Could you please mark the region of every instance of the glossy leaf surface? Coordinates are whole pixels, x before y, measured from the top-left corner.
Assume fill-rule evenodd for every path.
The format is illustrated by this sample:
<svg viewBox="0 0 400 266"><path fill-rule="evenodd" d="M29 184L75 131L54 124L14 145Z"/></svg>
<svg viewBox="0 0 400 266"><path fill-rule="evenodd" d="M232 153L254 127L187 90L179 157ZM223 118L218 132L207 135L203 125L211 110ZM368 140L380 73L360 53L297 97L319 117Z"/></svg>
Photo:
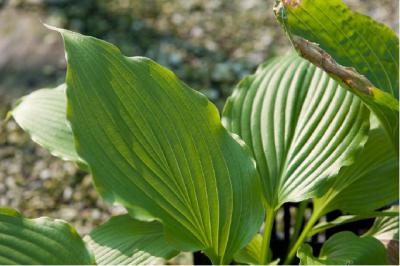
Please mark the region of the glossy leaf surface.
<svg viewBox="0 0 400 266"><path fill-rule="evenodd" d="M170 259L179 253L179 252L166 242L163 233L163 226L158 222L143 222L132 219L129 215L122 215L113 217L105 223L95 228L85 239L95 256L97 263L101 265L147 265L162 264L166 260Z"/></svg>
<svg viewBox="0 0 400 266"><path fill-rule="evenodd" d="M297 255L299 257L301 265L378 265L387 264L386 253L384 246L379 241L372 237L360 237L350 232L340 232L329 238L323 245L319 257L314 257L311 246L307 244L303 244L298 250Z"/></svg>
<svg viewBox="0 0 400 266"><path fill-rule="evenodd" d="M225 106L223 122L230 131L240 136L252 150L254 155L263 184L264 193L267 201L272 207L276 208L286 202L298 202L322 193L323 183L336 175L341 167L352 163L354 153L363 146L366 140L369 126L369 112L357 97L344 89L324 72L307 61L294 54L288 56L277 58L260 66L256 73L242 80L236 88Z"/></svg>
<svg viewBox="0 0 400 266"><path fill-rule="evenodd" d="M87 249L83 241L73 227L61 220L55 220L45 217L34 219L26 219L19 213L12 209L0 208L0 264L4 265L9 264L39 264L46 265L64 264L62 265L71 264L78 265L95 263L93 255Z"/></svg>
<svg viewBox="0 0 400 266"><path fill-rule="evenodd" d="M364 15L351 11L342 0L300 0L296 1L286 0L281 0L276 3L275 13L299 54L325 70L333 77L340 81L346 88L360 96L370 109L374 111L390 136L397 150L398 137L399 115L398 91L399 87L399 40L397 35L388 27Z"/></svg>
<svg viewBox="0 0 400 266"><path fill-rule="evenodd" d="M235 252L246 245L258 230L263 218L263 210L258 175L249 152L222 127L217 109L205 96L193 90L182 82L170 71L148 59L140 57L130 58L123 56L115 46L100 40L64 30L59 30L63 36L68 61L67 78L68 118L72 127L78 153L90 166L97 189L107 200L120 202L128 208L137 205L162 221L165 227L167 240L180 250L203 250L216 263L226 263L231 260Z"/></svg>
<svg viewBox="0 0 400 266"><path fill-rule="evenodd" d="M314 199L314 208L320 211L321 215L330 211L338 209L344 212L356 214L369 212L375 210L393 202L398 199L399 189L398 179L399 169L398 159L392 148L389 140L381 128L375 128L370 131L368 142L366 143L365 147L357 157L355 164L342 169L331 185L327 193L323 197Z"/></svg>

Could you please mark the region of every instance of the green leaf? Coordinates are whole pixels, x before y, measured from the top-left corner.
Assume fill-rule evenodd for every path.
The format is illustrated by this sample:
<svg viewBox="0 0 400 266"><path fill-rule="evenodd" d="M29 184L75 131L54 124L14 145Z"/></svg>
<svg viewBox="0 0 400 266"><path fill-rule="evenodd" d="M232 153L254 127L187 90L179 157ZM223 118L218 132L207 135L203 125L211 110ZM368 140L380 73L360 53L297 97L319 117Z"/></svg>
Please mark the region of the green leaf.
<svg viewBox="0 0 400 266"><path fill-rule="evenodd" d="M327 221L321 222L314 226L310 232L308 233L307 237L311 237L314 235L327 230L328 229L341 225L358 221L377 217L387 217L398 216L398 213L394 212L367 212L369 213L365 213L357 215L346 215L340 216L337 218L331 221Z"/></svg>
<svg viewBox="0 0 400 266"><path fill-rule="evenodd" d="M388 209L382 213L388 213L395 212L396 216L386 216L376 218L374 223L371 229L363 236L373 236L379 240L383 243L387 250L388 259L392 265L399 265L399 206L395 205Z"/></svg>
<svg viewBox="0 0 400 266"><path fill-rule="evenodd" d="M61 220L55 220L45 217L34 219L26 219L19 213L13 209L4 208L0 208L0 264L40 264L44 265L67 264L79 265L86 264L95 264L93 255L89 252L84 243L73 227Z"/></svg>
<svg viewBox="0 0 400 266"><path fill-rule="evenodd" d="M234 257L234 261L240 263L255 265L259 264L259 257L261 253L262 243L262 237L260 234L256 234L256 236L252 239L250 243L249 243L243 248L236 253Z"/></svg>
<svg viewBox="0 0 400 266"><path fill-rule="evenodd" d="M177 255L179 252L172 247L164 240L163 227L159 222L143 222L132 219L129 215L121 215L113 217L105 223L95 228L85 239L94 254L98 264L107 265L148 265L161 264L167 260Z"/></svg>
<svg viewBox="0 0 400 266"><path fill-rule="evenodd" d="M264 194L270 207L277 208L286 202L298 202L322 194L322 184L336 175L341 167L353 163L353 156L364 144L367 138L369 126L369 111L356 96L342 88L324 72L307 61L294 54L272 60L260 66L256 73L242 80L229 98L225 107L223 121L226 127L232 132L239 135L248 145L252 149L263 184Z"/></svg>
<svg viewBox="0 0 400 266"><path fill-rule="evenodd" d="M217 109L205 96L191 89L167 69L146 58L138 57L132 58L124 57L115 46L100 40L64 30L59 30L63 35L68 64L66 81L68 103L67 116L71 124L78 153L89 165L97 187L106 200L118 202L129 208L136 205L162 221L168 241L181 251L203 250L216 264L228 263L236 252L250 241L261 225L264 213L258 175L253 160L243 144L233 138L222 126Z"/></svg>
<svg viewBox="0 0 400 266"><path fill-rule="evenodd" d="M320 264L329 265L378 265L387 264L385 248L379 241L372 237L360 237L350 232L340 232L329 238L323 245L319 257L314 257L312 249L308 244L303 244L298 250L297 255L300 260L300 265L322 265Z"/></svg>
<svg viewBox="0 0 400 266"><path fill-rule="evenodd" d="M14 108L10 113L18 124L29 134L34 141L48 150L55 156L80 163L84 163L79 157L75 149L71 128L66 118L66 84L62 84L54 89L43 89L35 91L19 100Z"/></svg>
<svg viewBox="0 0 400 266"><path fill-rule="evenodd" d="M393 142L398 155L399 102L398 102L399 76L399 40L396 34L388 27L364 15L352 12L341 0L278 0L275 9L275 14L282 25L299 54L323 69L333 77L341 82L348 89L359 96L378 117Z"/></svg>
<svg viewBox="0 0 400 266"><path fill-rule="evenodd" d="M337 209L347 213L357 214L369 212L375 210L393 202L398 199L399 191L398 177L399 175L399 163L396 155L392 150L390 142L381 128L375 128L370 131L369 138L364 148L353 165L343 168L334 180L326 194L319 198L314 199L314 209L318 211L322 215L330 211Z"/></svg>

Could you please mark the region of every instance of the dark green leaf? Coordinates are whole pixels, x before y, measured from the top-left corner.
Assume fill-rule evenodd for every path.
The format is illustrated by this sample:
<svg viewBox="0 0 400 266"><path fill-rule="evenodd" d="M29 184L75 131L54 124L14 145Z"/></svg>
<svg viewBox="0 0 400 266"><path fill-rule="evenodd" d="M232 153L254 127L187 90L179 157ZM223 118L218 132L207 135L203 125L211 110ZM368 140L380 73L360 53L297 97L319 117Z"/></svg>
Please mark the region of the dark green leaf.
<svg viewBox="0 0 400 266"><path fill-rule="evenodd" d="M383 245L379 241L372 237L360 237L350 232L340 232L329 238L323 245L319 257L314 257L312 249L308 244L304 244L298 249L297 256L299 257L301 265L378 265L387 264L386 251Z"/></svg>
<svg viewBox="0 0 400 266"><path fill-rule="evenodd" d="M87 249L83 241L74 229L68 224L61 220L55 220L45 217L34 219L27 219L23 217L16 211L12 209L0 208L0 264L48 264L52 265L57 264L71 264L78 265L95 263L93 255Z"/></svg>
<svg viewBox="0 0 400 266"><path fill-rule="evenodd" d="M397 216L385 216L376 218L374 223L372 227L364 236L372 236L376 238L382 242L386 248L388 254L388 258L391 264L395 265L399 265L399 206L395 205L388 209L382 213L388 213L395 212Z"/></svg>
<svg viewBox="0 0 400 266"><path fill-rule="evenodd" d="M276 16L283 26L297 51L305 58L322 68L351 91L359 96L378 117L395 145L394 149L398 150L399 105L398 101L399 77L399 40L396 34L388 27L375 21L368 17L351 11L341 0L278 0L275 9Z"/></svg>

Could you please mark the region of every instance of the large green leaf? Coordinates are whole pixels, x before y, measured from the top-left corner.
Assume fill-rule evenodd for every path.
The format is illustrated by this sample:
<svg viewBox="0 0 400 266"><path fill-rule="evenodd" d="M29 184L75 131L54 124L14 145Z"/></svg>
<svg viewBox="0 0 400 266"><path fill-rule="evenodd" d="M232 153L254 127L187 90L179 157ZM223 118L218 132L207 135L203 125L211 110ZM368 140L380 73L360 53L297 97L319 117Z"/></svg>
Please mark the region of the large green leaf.
<svg viewBox="0 0 400 266"><path fill-rule="evenodd" d="M321 215L333 210L338 209L348 213L365 213L375 210L393 202L398 199L399 191L398 177L399 173L399 165L397 157L392 148L390 142L381 128L375 128L370 131L369 138L364 148L353 165L343 168L334 180L326 194L319 198L314 199L314 207Z"/></svg>
<svg viewBox="0 0 400 266"><path fill-rule="evenodd" d="M73 227L61 220L55 220L45 217L34 219L27 219L21 216L21 214L12 209L0 208L0 264L48 264L52 265L57 264L71 264L78 265L95 263L93 255L87 249L84 243Z"/></svg>
<svg viewBox="0 0 400 266"><path fill-rule="evenodd" d="M203 250L216 263L228 263L232 258L234 253L248 243L258 230L263 218L263 209L258 175L249 152L222 127L216 107L203 95L191 89L177 78L173 73L152 61L143 57L128 58L123 56L115 46L100 40L64 30L58 30L63 34L68 64L66 81L68 102L67 115L72 127L78 153L90 166L97 188L108 201L117 201L128 207L139 206L163 222L168 240L179 250Z"/></svg>
<svg viewBox="0 0 400 266"><path fill-rule="evenodd" d="M66 86L63 84L54 89L44 89L38 90L20 99L14 108L10 113L21 127L30 134L31 138L40 145L47 149L54 155L67 160L71 160L80 163L84 163L77 154L74 145L72 132L66 117Z"/></svg>
<svg viewBox="0 0 400 266"><path fill-rule="evenodd" d="M268 203L276 209L283 203L291 201L298 202L322 193L323 183L336 175L341 167L352 163L354 153L363 146L366 140L369 127L369 112L356 96L342 88L324 72L307 61L294 54L272 60L261 66L254 75L248 77L241 81L228 100L224 110L223 122L230 131L239 135L248 145L252 149L263 184L264 193Z"/></svg>
<svg viewBox="0 0 400 266"><path fill-rule="evenodd" d="M129 215L122 215L113 217L105 223L95 228L85 239L94 254L98 264L107 265L148 265L161 264L166 260L170 259L180 253L164 240L163 227L159 222L143 222L132 219Z"/></svg>
<svg viewBox="0 0 400 266"><path fill-rule="evenodd" d="M392 216L380 217L376 218L374 223L371 229L363 236L372 236L376 238L382 242L386 248L388 254L388 258L391 264L395 265L399 265L399 206L395 205L388 209L383 212L384 213L392 212L396 212L397 216Z"/></svg>
<svg viewBox="0 0 400 266"><path fill-rule="evenodd" d="M387 264L386 251L383 245L379 241L372 237L360 237L350 232L341 232L334 235L323 244L319 257L314 257L312 249L308 244L304 244L298 249L297 256L299 257L301 265L378 265Z"/></svg>
<svg viewBox="0 0 400 266"><path fill-rule="evenodd" d="M333 77L341 82L346 88L360 96L369 108L374 111L395 144L394 148L398 150L399 105L398 101L399 77L399 40L396 34L388 27L375 21L368 17L351 11L341 0L278 0L275 9L275 14L283 26L297 51L301 55L326 71Z"/></svg>

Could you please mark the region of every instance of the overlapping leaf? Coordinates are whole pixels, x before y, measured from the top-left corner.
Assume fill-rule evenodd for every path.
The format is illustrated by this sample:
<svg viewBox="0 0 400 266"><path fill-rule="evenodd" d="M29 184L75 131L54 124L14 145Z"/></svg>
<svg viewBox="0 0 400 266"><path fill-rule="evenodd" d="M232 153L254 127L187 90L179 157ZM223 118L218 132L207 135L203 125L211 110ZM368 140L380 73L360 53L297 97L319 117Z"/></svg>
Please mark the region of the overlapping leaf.
<svg viewBox="0 0 400 266"><path fill-rule="evenodd" d="M399 206L395 205L388 209L382 213L392 212L396 212L397 214L396 216L392 216L380 217L376 218L374 223L371 229L363 236L373 236L379 240L383 243L387 250L388 259L392 265L399 265Z"/></svg>
<svg viewBox="0 0 400 266"><path fill-rule="evenodd" d="M388 262L386 258L386 251L383 245L379 241L372 237L360 237L350 232L341 232L334 235L325 242L318 257L314 257L312 248L307 244L302 245L297 252L297 256L299 257L301 265L378 265L387 264Z"/></svg>
<svg viewBox="0 0 400 266"><path fill-rule="evenodd" d="M275 9L276 16L283 26L296 49L305 58L322 68L339 81L352 92L357 94L378 117L394 143L394 148L398 150L399 105L398 101L399 77L399 40L396 34L388 27L375 21L368 17L351 11L341 0L278 0Z"/></svg>
<svg viewBox="0 0 400 266"><path fill-rule="evenodd" d="M74 229L64 221L58 220L53 220L45 217L34 219L27 219L23 217L16 211L12 209L0 208L0 264L4 265L9 264L43 264L41 265L69 264L78 265L95 263L93 255L87 249L83 241Z"/></svg>
<svg viewBox="0 0 400 266"><path fill-rule="evenodd" d="M11 114L19 125L30 134L31 138L40 145L47 149L54 155L67 160L71 160L76 162L83 163L77 154L74 145L72 132L66 117L66 85L63 84L54 89L44 89L38 90L20 99L12 111Z"/></svg>
<svg viewBox="0 0 400 266"><path fill-rule="evenodd" d="M327 193L323 196L314 200L314 209L318 209L321 215L330 211L337 209L350 213L366 213L375 210L393 202L398 199L399 191L398 177L399 173L399 165L397 157L392 148L390 142L381 128L375 128L370 131L369 138L367 143L354 164L341 170L339 174L334 180Z"/></svg>
<svg viewBox="0 0 400 266"><path fill-rule="evenodd" d="M249 152L222 127L216 107L204 96L196 92L177 79L173 73L152 61L142 57L130 58L124 57L116 47L103 41L64 30L58 30L63 34L68 62L67 77L68 118L72 127L78 153L90 166L97 188L110 201L117 201L129 207L136 204L164 223L167 240L181 250L203 250L216 263L228 263L232 258L234 253L247 244L258 230L263 218L260 187L256 169Z"/></svg>
<svg viewBox="0 0 400 266"><path fill-rule="evenodd" d="M324 72L307 61L295 55L291 55L272 60L260 67L255 74L244 79L234 91L232 96L228 100L224 112L223 122L230 131L241 136L248 146L252 149L263 184L264 193L268 203L275 209L285 202L292 201L296 202L321 194L324 182L336 175L341 167L352 163L352 155L365 143L369 126L369 112L357 97L344 89Z"/></svg>
<svg viewBox="0 0 400 266"><path fill-rule="evenodd" d="M85 239L95 256L97 263L101 265L148 265L161 264L166 260L170 259L179 253L179 252L166 242L164 237L162 225L158 222L143 222L132 219L129 215L122 215L113 217L105 223L95 228Z"/></svg>

